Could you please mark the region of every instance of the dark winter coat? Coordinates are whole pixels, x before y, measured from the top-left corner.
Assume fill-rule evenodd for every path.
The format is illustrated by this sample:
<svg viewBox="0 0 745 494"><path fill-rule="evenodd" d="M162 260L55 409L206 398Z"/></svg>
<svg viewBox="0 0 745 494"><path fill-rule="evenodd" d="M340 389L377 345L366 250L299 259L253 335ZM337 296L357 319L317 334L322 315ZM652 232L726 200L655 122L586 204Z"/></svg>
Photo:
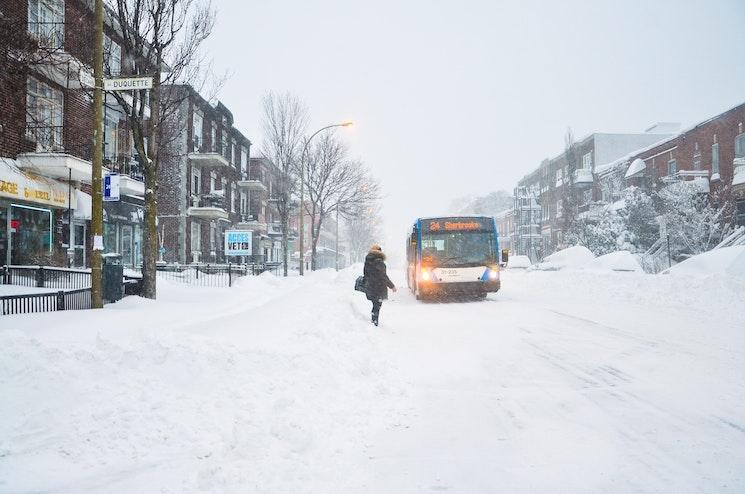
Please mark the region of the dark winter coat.
<svg viewBox="0 0 745 494"><path fill-rule="evenodd" d="M388 288L394 288L394 285L387 275L385 261L385 255L380 251L371 250L367 255L365 259L364 270L364 274L366 285L366 295L368 300L387 300Z"/></svg>

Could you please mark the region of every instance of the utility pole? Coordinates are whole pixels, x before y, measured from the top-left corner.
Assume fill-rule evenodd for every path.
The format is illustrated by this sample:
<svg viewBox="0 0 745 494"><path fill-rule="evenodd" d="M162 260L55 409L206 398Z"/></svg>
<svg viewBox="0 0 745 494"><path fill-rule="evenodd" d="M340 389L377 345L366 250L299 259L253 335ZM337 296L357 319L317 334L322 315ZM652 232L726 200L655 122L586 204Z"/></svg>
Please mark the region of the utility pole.
<svg viewBox="0 0 745 494"><path fill-rule="evenodd" d="M92 226L93 246L91 260L91 302L93 308L103 308L102 279L103 221L102 198L103 118L103 0L95 0L94 71L94 131L92 175Z"/></svg>
<svg viewBox="0 0 745 494"><path fill-rule="evenodd" d="M337 204L336 211L335 246L335 269L338 273L339 269L339 207Z"/></svg>

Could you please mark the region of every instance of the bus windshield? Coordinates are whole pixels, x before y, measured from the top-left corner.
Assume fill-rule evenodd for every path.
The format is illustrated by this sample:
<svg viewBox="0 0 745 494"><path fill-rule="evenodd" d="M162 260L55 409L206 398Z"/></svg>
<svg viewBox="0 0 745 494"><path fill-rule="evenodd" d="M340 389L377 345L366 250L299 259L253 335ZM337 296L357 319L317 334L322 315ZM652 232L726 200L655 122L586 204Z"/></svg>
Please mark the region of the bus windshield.
<svg viewBox="0 0 745 494"><path fill-rule="evenodd" d="M456 233L422 233L422 264L427 264L435 266L449 267L486 265L496 263L497 258L495 236L492 232L458 232Z"/></svg>

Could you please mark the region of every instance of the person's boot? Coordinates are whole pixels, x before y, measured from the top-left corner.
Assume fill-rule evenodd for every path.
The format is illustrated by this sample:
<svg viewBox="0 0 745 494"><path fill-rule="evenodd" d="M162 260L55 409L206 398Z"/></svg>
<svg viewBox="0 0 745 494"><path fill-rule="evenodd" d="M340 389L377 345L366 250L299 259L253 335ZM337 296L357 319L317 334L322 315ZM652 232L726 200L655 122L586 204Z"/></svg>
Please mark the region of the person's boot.
<svg viewBox="0 0 745 494"><path fill-rule="evenodd" d="M373 313L372 316L372 322L377 328L378 324L378 317L377 315Z"/></svg>

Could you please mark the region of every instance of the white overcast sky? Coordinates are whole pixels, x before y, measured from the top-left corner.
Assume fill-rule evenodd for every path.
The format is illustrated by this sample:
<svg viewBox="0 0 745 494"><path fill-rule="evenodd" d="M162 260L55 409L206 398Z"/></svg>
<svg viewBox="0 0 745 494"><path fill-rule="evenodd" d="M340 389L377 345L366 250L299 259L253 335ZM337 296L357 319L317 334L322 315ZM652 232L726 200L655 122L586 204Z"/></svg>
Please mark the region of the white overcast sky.
<svg viewBox="0 0 745 494"><path fill-rule="evenodd" d="M265 91L292 92L303 98L311 112L311 130L329 123L351 119L357 125L347 133L353 155L364 160L384 186L383 213L388 249L401 250L406 226L418 216L444 213L452 197L501 189L512 190L517 180L543 159L561 152L567 125L578 137L596 131L641 131L656 121L675 121L687 126L745 101L745 0L564 0L560 1L318 0L214 0L219 18L207 46L217 71L231 72L218 97L234 114L237 125L255 144L261 145L260 100Z"/></svg>

